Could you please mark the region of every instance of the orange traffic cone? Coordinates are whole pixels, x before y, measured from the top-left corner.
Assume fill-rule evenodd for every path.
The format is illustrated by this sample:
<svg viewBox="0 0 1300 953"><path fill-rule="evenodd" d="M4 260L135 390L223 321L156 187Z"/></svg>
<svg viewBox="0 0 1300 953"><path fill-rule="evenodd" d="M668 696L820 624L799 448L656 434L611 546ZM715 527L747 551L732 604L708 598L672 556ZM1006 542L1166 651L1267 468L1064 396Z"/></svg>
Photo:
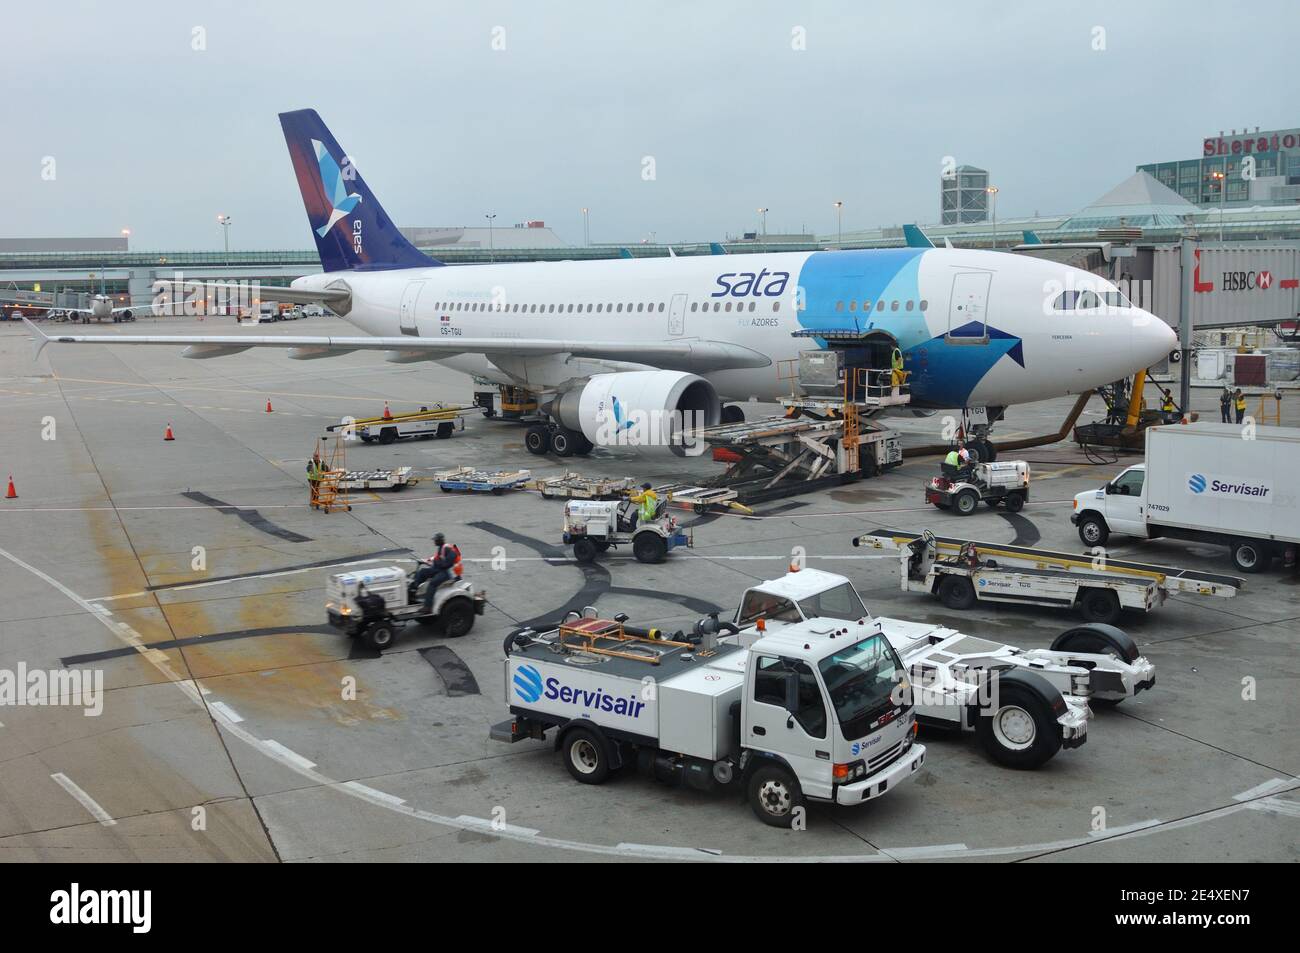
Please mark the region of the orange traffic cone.
<svg viewBox="0 0 1300 953"><path fill-rule="evenodd" d="M383 414L381 419L387 420L392 420L392 415L387 401L385 401L385 405Z"/></svg>
<svg viewBox="0 0 1300 953"><path fill-rule="evenodd" d="M266 413L272 413L273 411L271 400L268 398L266 405Z"/></svg>
<svg viewBox="0 0 1300 953"><path fill-rule="evenodd" d="M14 499L18 497L13 479L11 474L8 481L8 486L6 494L6 499Z"/></svg>
<svg viewBox="0 0 1300 953"><path fill-rule="evenodd" d="M164 436L164 441L171 441L175 440L175 439L170 422L167 425Z"/></svg>

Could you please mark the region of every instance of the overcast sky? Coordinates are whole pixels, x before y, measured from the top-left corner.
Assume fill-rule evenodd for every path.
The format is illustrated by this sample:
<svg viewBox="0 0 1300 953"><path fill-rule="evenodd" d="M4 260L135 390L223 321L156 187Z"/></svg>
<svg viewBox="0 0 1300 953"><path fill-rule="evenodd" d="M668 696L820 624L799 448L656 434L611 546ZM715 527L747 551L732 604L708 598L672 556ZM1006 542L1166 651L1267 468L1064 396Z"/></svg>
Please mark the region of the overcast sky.
<svg viewBox="0 0 1300 953"><path fill-rule="evenodd" d="M768 206L768 231L835 231L834 200L844 200L844 229L938 218L938 181L944 156L991 170L1001 216L1074 211L1125 178L1139 162L1196 157L1202 138L1222 129L1300 127L1293 79L1300 6L1292 0L1212 7L1186 2L987 3L873 2L421 2L160 2L74 3L5 4L0 172L9 189L0 237L112 235L129 226L137 250L221 247L218 212L232 215L232 248L307 248L311 238L275 114L308 106L316 108L399 225L484 225L484 213L497 212L496 225L542 218L567 241L582 242L582 205L590 206L592 241L706 241L757 227L759 206ZM646 156L653 157L653 180L643 178Z"/></svg>

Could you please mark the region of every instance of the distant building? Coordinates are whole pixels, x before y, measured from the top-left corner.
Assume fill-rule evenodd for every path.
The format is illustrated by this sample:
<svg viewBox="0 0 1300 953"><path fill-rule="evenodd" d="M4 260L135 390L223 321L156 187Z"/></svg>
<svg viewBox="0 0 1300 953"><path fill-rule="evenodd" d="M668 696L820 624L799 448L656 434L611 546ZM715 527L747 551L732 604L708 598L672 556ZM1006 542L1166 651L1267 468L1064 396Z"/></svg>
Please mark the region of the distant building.
<svg viewBox="0 0 1300 953"><path fill-rule="evenodd" d="M128 252L129 244L127 237L119 235L106 237L25 238L0 238L0 254L9 253L22 253L35 254L65 252Z"/></svg>
<svg viewBox="0 0 1300 953"><path fill-rule="evenodd" d="M1237 207L1283 205L1300 202L1300 128L1263 132L1257 129L1253 132L1235 131L1203 139L1201 157L1139 165L1137 170L1147 172L1193 205Z"/></svg>
<svg viewBox="0 0 1300 953"><path fill-rule="evenodd" d="M956 224L986 222L989 218L988 188L989 182L989 172L972 166L964 165L956 168L952 175L941 178L941 224Z"/></svg>

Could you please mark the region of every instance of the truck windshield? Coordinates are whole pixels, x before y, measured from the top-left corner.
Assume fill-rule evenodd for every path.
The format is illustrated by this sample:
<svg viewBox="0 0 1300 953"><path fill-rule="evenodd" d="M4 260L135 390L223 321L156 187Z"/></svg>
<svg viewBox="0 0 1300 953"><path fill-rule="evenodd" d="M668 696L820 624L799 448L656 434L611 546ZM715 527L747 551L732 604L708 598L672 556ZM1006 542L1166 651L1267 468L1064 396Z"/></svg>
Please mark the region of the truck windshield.
<svg viewBox="0 0 1300 953"><path fill-rule="evenodd" d="M864 606L851 584L847 582L808 598L800 600L799 604L806 618L826 617L851 621L855 621L865 617L867 613Z"/></svg>
<svg viewBox="0 0 1300 953"><path fill-rule="evenodd" d="M902 668L895 652L883 635L875 634L823 659L818 663L844 736L848 741L867 735L869 723L893 703L891 693L902 677Z"/></svg>
<svg viewBox="0 0 1300 953"><path fill-rule="evenodd" d="M760 616L768 621L777 621L787 623L793 623L801 621L799 610L792 601L786 598L756 590L750 590L744 596L736 624L743 627L753 625Z"/></svg>

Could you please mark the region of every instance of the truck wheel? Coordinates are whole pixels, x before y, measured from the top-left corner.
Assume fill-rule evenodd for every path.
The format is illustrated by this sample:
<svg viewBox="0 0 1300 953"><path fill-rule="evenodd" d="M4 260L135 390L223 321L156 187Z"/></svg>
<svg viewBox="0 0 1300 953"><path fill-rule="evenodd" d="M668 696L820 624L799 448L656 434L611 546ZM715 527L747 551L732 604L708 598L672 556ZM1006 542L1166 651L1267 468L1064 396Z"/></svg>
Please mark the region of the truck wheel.
<svg viewBox="0 0 1300 953"><path fill-rule="evenodd" d="M550 445L550 436L547 426L536 424L529 427L525 432L524 441L525 448L534 455L544 455L548 452Z"/></svg>
<svg viewBox="0 0 1300 953"><path fill-rule="evenodd" d="M395 628L389 623L383 622L369 626L365 631L363 636L366 642L378 651L392 645L395 639Z"/></svg>
<svg viewBox="0 0 1300 953"><path fill-rule="evenodd" d="M974 513L977 508L980 501L980 496L974 490L968 489L964 489L955 496L952 503L954 511L960 515L966 516Z"/></svg>
<svg viewBox="0 0 1300 953"><path fill-rule="evenodd" d="M974 606L976 599L974 587L968 578L961 576L944 576L939 583L937 594L943 604L948 608L956 610L967 610Z"/></svg>
<svg viewBox="0 0 1300 953"><path fill-rule="evenodd" d="M1110 532L1102 517L1091 515L1082 517L1078 525L1078 534L1082 542L1088 546L1102 546L1107 542Z"/></svg>
<svg viewBox="0 0 1300 953"><path fill-rule="evenodd" d="M564 744L565 762L570 774L579 782L587 784L600 784L607 780L611 772L607 753L602 739L588 728L574 728L565 737Z"/></svg>
<svg viewBox="0 0 1300 953"><path fill-rule="evenodd" d="M598 555L599 549L594 541L587 539L578 539L573 544L573 552L575 560L580 563L590 563L594 561Z"/></svg>
<svg viewBox="0 0 1300 953"><path fill-rule="evenodd" d="M1021 511L1025 504L1025 498L1023 494L1019 493L1011 493L1006 497L1005 506L1007 511L1013 513L1017 513Z"/></svg>
<svg viewBox="0 0 1300 953"><path fill-rule="evenodd" d="M1018 769L1031 769L1039 767L1054 756L1061 746L1060 732L1050 706L1030 687L1001 680L997 693L997 708L981 711L976 723L976 733L981 746L993 760L1005 766Z"/></svg>
<svg viewBox="0 0 1300 953"><path fill-rule="evenodd" d="M397 438L397 433L396 428L389 427L382 430L379 436L379 442L383 445L388 445L393 443Z"/></svg>
<svg viewBox="0 0 1300 953"><path fill-rule="evenodd" d="M1238 540L1232 543L1231 552L1232 562L1239 571L1252 574L1264 571L1271 564L1271 553L1267 545L1255 540Z"/></svg>
<svg viewBox="0 0 1300 953"><path fill-rule="evenodd" d="M783 767L774 764L757 767L750 776L747 787L748 797L753 811L760 820L769 825L786 829L791 828L800 808L804 805L803 795L796 779Z"/></svg>
<svg viewBox="0 0 1300 953"><path fill-rule="evenodd" d="M462 598L458 598L448 602L438 614L444 625L444 632L448 637L457 638L465 635L473 628L475 617L473 605L467 600Z"/></svg>
<svg viewBox="0 0 1300 953"><path fill-rule="evenodd" d="M438 439L447 439L453 436L454 430L454 424L450 422L439 423L434 436Z"/></svg>
<svg viewBox="0 0 1300 953"><path fill-rule="evenodd" d="M643 563L659 563L665 559L667 552L667 546L665 540L653 532L645 531L635 536L633 542L633 553L636 559Z"/></svg>
<svg viewBox="0 0 1300 953"><path fill-rule="evenodd" d="M1119 620L1121 613L1121 607L1117 593L1109 589L1085 588L1080 595L1076 606L1080 615L1086 622L1113 624Z"/></svg>

